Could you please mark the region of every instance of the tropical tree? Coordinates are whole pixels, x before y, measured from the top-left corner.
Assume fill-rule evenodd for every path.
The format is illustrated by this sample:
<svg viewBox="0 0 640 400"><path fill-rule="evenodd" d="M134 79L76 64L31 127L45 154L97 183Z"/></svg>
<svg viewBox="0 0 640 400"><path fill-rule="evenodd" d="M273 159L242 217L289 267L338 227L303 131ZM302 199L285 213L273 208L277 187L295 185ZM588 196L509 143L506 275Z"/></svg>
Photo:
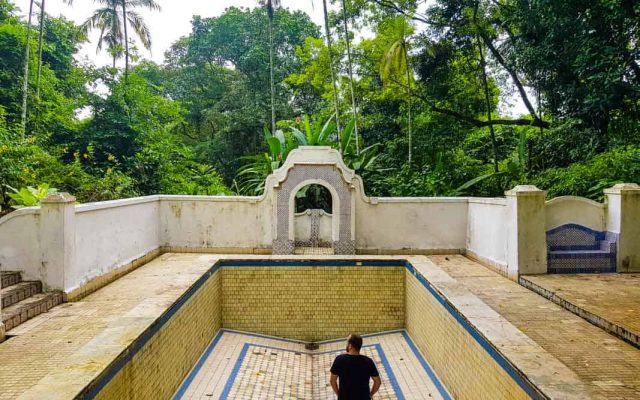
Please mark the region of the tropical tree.
<svg viewBox="0 0 640 400"><path fill-rule="evenodd" d="M348 28L348 18L347 14L346 1L342 0L342 13L344 29L347 58L347 63L349 79L350 91L352 106L352 113L354 121L354 133L355 137L356 153L360 152L358 129L357 107L354 84L353 73L353 67L351 49L350 36Z"/></svg>
<svg viewBox="0 0 640 400"><path fill-rule="evenodd" d="M27 33L25 47L24 77L23 78L23 96L22 103L21 124L21 128L22 136L24 137L26 130L26 126L27 112L29 72L30 48L31 24L34 0L30 1L29 11L27 19Z"/></svg>
<svg viewBox="0 0 640 400"><path fill-rule="evenodd" d="M398 75L405 74L407 84L403 83L406 89L407 95L407 119L408 153L408 164L411 165L413 148L412 139L412 98L413 94L412 90L413 74L410 62L408 37L412 28L404 17L400 17L395 20L394 32L396 36L395 39L387 49L380 64L380 75L383 82L397 81L399 79Z"/></svg>
<svg viewBox="0 0 640 400"><path fill-rule="evenodd" d="M330 29L328 12L327 1L323 0L323 10L325 33L329 57L330 75L332 83L333 89L334 105L336 121L337 130L340 131L340 114L339 103L338 90L336 80L336 74L334 68L334 63L332 51L332 39Z"/></svg>
<svg viewBox="0 0 640 400"><path fill-rule="evenodd" d="M149 29L140 15L133 9L141 7L160 12L161 8L154 0L95 0L93 1L103 6L95 11L81 27L85 33L95 29L100 31L97 47L97 51L101 51L105 43L108 51L112 54L114 67L116 60L122 53L119 48L124 48L125 66L125 80L128 76L129 71L130 47L128 28L130 24L136 35L146 50L151 50L151 34Z"/></svg>
<svg viewBox="0 0 640 400"><path fill-rule="evenodd" d="M276 127L275 98L274 66L274 53L273 30L273 25L275 13L274 9L280 6L280 0L263 0L262 3L266 8L268 17L269 37L269 52L270 74L271 109L271 131L275 133Z"/></svg>
<svg viewBox="0 0 640 400"><path fill-rule="evenodd" d="M39 99L40 95L40 81L42 69L42 50L44 29L45 17L46 17L45 10L46 0L41 0L40 5L39 31L38 46L38 64L36 80L36 98Z"/></svg>

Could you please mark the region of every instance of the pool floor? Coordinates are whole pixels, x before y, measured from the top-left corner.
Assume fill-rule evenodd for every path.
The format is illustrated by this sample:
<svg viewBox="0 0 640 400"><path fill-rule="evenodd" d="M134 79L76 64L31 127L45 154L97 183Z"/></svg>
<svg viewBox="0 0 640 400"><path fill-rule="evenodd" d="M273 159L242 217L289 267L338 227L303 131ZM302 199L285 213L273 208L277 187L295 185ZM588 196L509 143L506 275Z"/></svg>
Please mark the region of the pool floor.
<svg viewBox="0 0 640 400"><path fill-rule="evenodd" d="M314 400L335 399L329 383L329 370L334 358L344 351L345 340L320 342L317 350L307 350L304 343L227 330L221 330L204 352L175 395L173 399L285 399ZM451 398L404 330L365 336L362 353L372 358L378 367L382 380L382 386L375 399L447 399Z"/></svg>

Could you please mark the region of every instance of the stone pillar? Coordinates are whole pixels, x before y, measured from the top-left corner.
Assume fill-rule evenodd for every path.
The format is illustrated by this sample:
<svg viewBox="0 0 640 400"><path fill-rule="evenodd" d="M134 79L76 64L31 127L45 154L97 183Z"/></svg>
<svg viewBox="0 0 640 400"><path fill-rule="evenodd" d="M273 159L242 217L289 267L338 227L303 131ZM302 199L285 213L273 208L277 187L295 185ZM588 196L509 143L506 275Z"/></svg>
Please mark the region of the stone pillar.
<svg viewBox="0 0 640 400"><path fill-rule="evenodd" d="M639 184L622 183L604 191L607 199L607 231L617 235L617 272L640 272L640 188Z"/></svg>
<svg viewBox="0 0 640 400"><path fill-rule="evenodd" d="M507 201L507 252L508 274L511 279L517 280L520 274L543 274L547 272L547 255L545 223L545 199L546 193L534 186L520 185L505 193Z"/></svg>
<svg viewBox="0 0 640 400"><path fill-rule="evenodd" d="M65 290L65 282L68 278L67 275L71 269L75 258L75 198L67 193L52 193L41 201L40 224L42 269L40 274L44 287L49 290Z"/></svg>

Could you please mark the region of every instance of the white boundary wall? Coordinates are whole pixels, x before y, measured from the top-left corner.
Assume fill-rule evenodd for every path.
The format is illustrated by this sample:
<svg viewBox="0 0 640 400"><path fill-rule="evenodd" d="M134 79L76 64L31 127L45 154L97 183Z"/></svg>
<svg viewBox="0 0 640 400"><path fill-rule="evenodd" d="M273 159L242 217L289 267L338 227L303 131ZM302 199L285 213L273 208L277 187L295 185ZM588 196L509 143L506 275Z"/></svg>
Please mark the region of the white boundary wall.
<svg viewBox="0 0 640 400"><path fill-rule="evenodd" d="M158 248L160 244L159 214L160 206L159 200L156 196L152 197L120 200L113 202L92 203L75 206L76 231L75 236L75 260L70 269L69 273L65 275L65 292L72 291L92 279L108 273L124 264L129 263Z"/></svg>
<svg viewBox="0 0 640 400"><path fill-rule="evenodd" d="M75 292L97 278L116 275L143 258L161 251L207 251L225 253L270 253L273 241L278 211L274 199L274 188L286 179L289 170L297 163L333 164L349 177L354 213L351 229L359 253L371 254L465 253L515 279L522 273L546 273L546 230L567 223L577 223L593 229L611 231L620 234L619 270L640 272L640 187L632 184L617 185L606 191L609 207L584 199L565 196L545 203L545 193L532 186L519 186L505 193L506 198L384 198L366 197L360 177L345 167L338 153L331 148L307 149L292 151L286 165L267 178L265 195L255 197L227 196L178 196L160 195L78 205L69 194L53 194L42 201L42 207L19 210L0 219L0 269L23 271L25 279L42 280L46 288ZM332 219L346 217L333 214Z"/></svg>
<svg viewBox="0 0 640 400"><path fill-rule="evenodd" d="M468 219L466 237L466 251L468 255L494 267L502 272L506 272L507 266L507 231L506 227L507 217L507 213L506 200L502 198L470 198L468 205Z"/></svg>
<svg viewBox="0 0 640 400"><path fill-rule="evenodd" d="M50 288L72 291L93 279L102 276L155 250L269 253L272 240L272 203L269 197L148 196L139 198L66 206L73 208L73 245L65 244L65 250L73 253L64 269L63 284L55 283L47 273L47 256L55 250L47 249L41 221L41 210L38 206L16 211L0 219L0 269L22 271L25 279L40 279ZM507 270L509 248L508 227L513 225L509 219L508 207L505 198L371 198L356 201L356 236L358 251L364 253L426 253L463 252L503 272ZM546 203L546 229L566 223L578 223L600 231L620 219L621 211L606 224L606 206L583 199L561 198ZM65 227L60 227L61 237Z"/></svg>
<svg viewBox="0 0 640 400"><path fill-rule="evenodd" d="M40 210L37 206L18 210L0 219L0 270L12 270L17 269L23 271L23 279L27 280L34 279L39 279L41 275L41 256L42 250L40 244Z"/></svg>
<svg viewBox="0 0 640 400"><path fill-rule="evenodd" d="M565 224L572 223L584 226L593 230L602 232L607 230L606 223L606 213L607 209L606 204L599 203L589 199L575 196L563 196L552 199L546 202L546 229L547 231Z"/></svg>
<svg viewBox="0 0 640 400"><path fill-rule="evenodd" d="M460 251L465 248L466 240L468 198L369 198L368 201L356 200L356 242L358 250L371 251L377 250L382 253L404 252L447 251Z"/></svg>

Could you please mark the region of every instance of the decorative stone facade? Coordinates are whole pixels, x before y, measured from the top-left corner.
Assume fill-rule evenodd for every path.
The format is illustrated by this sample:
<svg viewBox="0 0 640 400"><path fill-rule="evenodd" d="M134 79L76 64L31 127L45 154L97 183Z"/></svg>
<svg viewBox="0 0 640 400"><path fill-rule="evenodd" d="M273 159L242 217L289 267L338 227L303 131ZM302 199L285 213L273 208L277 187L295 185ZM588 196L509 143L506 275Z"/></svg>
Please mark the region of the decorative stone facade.
<svg viewBox="0 0 640 400"><path fill-rule="evenodd" d="M326 147L302 147L290 153L286 163L267 179L267 190L272 190L274 195L274 236L272 250L274 254L293 254L295 249L294 221L295 203L295 196L298 191L309 184L319 184L331 191L333 208L332 213L333 222L332 241L333 249L335 254L355 254L356 249L355 238L355 211L354 186L352 182L356 174L345 166L340 155L336 150Z"/></svg>

